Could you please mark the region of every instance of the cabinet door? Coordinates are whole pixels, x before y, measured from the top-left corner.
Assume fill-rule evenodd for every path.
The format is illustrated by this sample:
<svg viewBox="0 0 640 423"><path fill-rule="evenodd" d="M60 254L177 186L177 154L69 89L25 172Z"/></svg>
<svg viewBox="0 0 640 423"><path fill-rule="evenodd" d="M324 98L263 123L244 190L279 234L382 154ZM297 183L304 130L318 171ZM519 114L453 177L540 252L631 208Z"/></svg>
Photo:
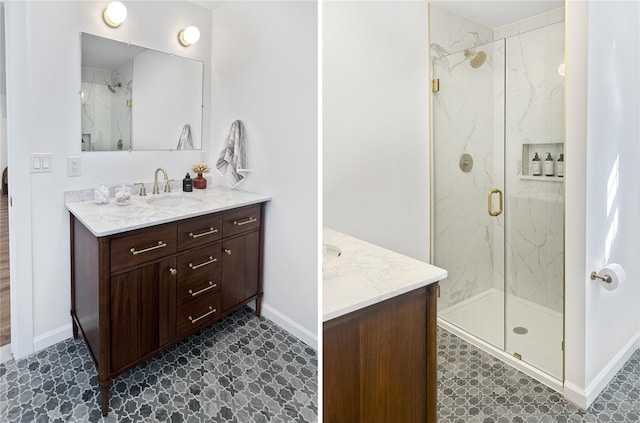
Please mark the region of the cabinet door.
<svg viewBox="0 0 640 423"><path fill-rule="evenodd" d="M237 305L258 293L259 273L259 232L257 231L238 237L223 242L222 267L222 306L223 310L227 310Z"/></svg>
<svg viewBox="0 0 640 423"><path fill-rule="evenodd" d="M137 268L128 272L112 276L110 288L111 328L111 372L116 371L132 363L157 349L172 340L176 334L176 276L170 271L176 267L176 259L172 258Z"/></svg>

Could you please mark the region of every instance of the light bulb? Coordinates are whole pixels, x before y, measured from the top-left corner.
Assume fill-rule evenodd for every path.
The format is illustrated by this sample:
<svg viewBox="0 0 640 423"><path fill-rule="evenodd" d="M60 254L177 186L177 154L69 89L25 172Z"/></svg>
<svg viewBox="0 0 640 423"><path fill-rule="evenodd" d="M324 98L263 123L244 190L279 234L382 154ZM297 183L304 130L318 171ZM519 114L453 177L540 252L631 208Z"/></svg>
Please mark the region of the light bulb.
<svg viewBox="0 0 640 423"><path fill-rule="evenodd" d="M110 27L115 28L119 26L124 22L127 16L127 10L123 3L116 1L110 3L105 9L103 13L103 19L106 24Z"/></svg>
<svg viewBox="0 0 640 423"><path fill-rule="evenodd" d="M200 37L200 32L198 28L194 26L190 26L179 32L178 40L180 44L186 47L197 42Z"/></svg>

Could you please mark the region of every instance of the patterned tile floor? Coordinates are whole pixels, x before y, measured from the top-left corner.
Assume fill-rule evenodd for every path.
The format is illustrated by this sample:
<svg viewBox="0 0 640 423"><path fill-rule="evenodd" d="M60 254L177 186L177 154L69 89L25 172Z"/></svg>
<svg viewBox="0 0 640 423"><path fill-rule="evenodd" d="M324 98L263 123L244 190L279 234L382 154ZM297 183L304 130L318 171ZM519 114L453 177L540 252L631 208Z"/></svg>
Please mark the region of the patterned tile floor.
<svg viewBox="0 0 640 423"><path fill-rule="evenodd" d="M439 402L438 407L439 423L495 423L572 422L640 422L640 351L636 351L626 364L588 410L584 411L565 400L560 394L512 368L448 332L438 328L438 368Z"/></svg>
<svg viewBox="0 0 640 423"><path fill-rule="evenodd" d="M112 383L109 415L103 419L100 412L96 370L82 339L64 341L23 360L0 364L0 422L61 422L65 421L146 422L236 422L240 423L277 422L312 422L317 420L317 356L315 351L264 318L258 318L247 308L237 312L117 378Z"/></svg>

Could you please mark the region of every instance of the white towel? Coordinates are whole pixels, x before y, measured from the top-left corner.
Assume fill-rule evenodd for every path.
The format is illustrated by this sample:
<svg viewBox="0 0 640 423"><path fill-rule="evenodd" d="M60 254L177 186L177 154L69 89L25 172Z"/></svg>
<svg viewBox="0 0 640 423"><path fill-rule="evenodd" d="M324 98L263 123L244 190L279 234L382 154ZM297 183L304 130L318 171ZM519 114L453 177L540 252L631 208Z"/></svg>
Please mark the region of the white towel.
<svg viewBox="0 0 640 423"><path fill-rule="evenodd" d="M232 124L223 148L216 163L216 169L220 175L224 175L230 165L231 168L232 188L235 187L243 181L249 171L247 164L246 151L246 145L243 125L240 120L236 120Z"/></svg>

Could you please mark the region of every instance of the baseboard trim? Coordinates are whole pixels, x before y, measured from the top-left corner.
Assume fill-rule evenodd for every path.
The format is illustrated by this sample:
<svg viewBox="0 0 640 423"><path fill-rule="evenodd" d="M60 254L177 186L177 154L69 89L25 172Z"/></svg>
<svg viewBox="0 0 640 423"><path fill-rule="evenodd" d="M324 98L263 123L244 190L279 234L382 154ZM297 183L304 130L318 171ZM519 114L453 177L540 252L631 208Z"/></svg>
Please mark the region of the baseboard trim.
<svg viewBox="0 0 640 423"><path fill-rule="evenodd" d="M262 315L286 331L317 351L318 349L318 336L302 326L287 316L278 311L264 302L262 302Z"/></svg>
<svg viewBox="0 0 640 423"><path fill-rule="evenodd" d="M70 323L37 336L33 338L34 349L34 353L41 350L67 339L73 336L72 324Z"/></svg>
<svg viewBox="0 0 640 423"><path fill-rule="evenodd" d="M640 332L637 332L613 358L589 385L585 390L570 382L565 381L564 388L564 394L566 398L581 408L586 409L590 406L606 387L640 346Z"/></svg>
<svg viewBox="0 0 640 423"><path fill-rule="evenodd" d="M566 399L578 407L584 410L588 408L586 391L571 382L565 381L563 389L563 394Z"/></svg>
<svg viewBox="0 0 640 423"><path fill-rule="evenodd" d="M8 361L12 359L13 357L11 351L11 344L8 344L1 347L0 348L0 364Z"/></svg>

